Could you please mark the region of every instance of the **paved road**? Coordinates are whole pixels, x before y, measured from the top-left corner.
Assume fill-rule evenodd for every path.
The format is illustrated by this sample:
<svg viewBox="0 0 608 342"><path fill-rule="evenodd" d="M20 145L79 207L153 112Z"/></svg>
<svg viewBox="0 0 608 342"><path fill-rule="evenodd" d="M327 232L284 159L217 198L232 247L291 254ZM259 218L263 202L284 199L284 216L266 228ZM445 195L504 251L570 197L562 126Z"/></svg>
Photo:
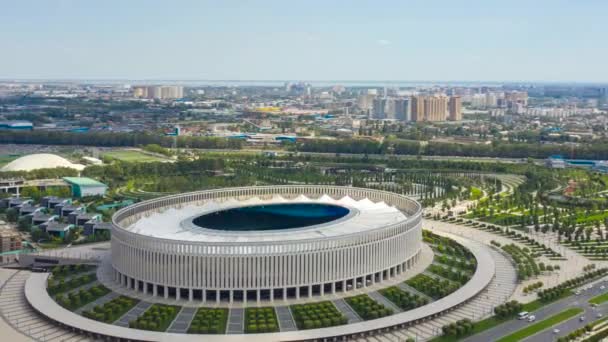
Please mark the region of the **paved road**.
<svg viewBox="0 0 608 342"><path fill-rule="evenodd" d="M566 335L573 330L583 326L587 323L596 319L594 315L598 313L591 309L588 300L593 297L603 293L608 292L608 278L594 284L593 288L582 292L579 296L574 295L544 307L534 312L537 321L543 320L568 308L579 307L590 310L584 314L586 317L586 322L578 322L579 316L574 319L559 324L525 340L528 341L537 341L541 342L552 341L558 336ZM466 339L467 342L480 342L495 341L532 323L521 320L511 320L496 327ZM604 304L597 309L602 313L608 313L608 304ZM556 335L552 334L554 328L560 329L560 334ZM607 289L601 290L600 285L605 285Z"/></svg>

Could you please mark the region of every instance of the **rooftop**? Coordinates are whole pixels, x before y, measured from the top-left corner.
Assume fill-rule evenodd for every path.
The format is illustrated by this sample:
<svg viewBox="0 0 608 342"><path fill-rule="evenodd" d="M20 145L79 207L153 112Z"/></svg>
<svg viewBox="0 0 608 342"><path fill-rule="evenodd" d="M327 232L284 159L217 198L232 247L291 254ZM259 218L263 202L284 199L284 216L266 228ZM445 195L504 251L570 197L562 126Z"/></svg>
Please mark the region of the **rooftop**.
<svg viewBox="0 0 608 342"><path fill-rule="evenodd" d="M63 177L63 180L73 185L82 186L102 186L106 187L108 186L98 181L91 178L85 177Z"/></svg>
<svg viewBox="0 0 608 342"><path fill-rule="evenodd" d="M274 196L270 199L262 199L255 197L240 201L234 198L222 202L208 201L201 204L186 204L181 209L169 208L160 213L152 213L147 217L143 217L126 229L132 232L153 237L177 240L215 242L227 242L231 243L246 242L293 241L318 238L338 236L370 230L404 221L406 217L401 211L383 202L375 203L367 198L358 201L347 196L337 200L325 195L316 200L301 195L294 199L286 199L280 196ZM319 203L332 204L348 208L351 212L347 215L339 219L325 223L286 230L270 231L223 231L204 228L193 224L193 219L202 215L227 209L264 204L275 204L277 203Z"/></svg>

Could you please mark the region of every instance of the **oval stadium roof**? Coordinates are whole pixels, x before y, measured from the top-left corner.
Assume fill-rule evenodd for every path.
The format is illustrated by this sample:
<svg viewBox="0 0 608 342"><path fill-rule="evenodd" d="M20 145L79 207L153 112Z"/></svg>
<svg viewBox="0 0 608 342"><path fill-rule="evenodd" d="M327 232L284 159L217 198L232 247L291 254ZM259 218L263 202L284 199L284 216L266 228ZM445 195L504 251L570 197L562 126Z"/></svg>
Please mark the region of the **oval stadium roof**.
<svg viewBox="0 0 608 342"><path fill-rule="evenodd" d="M75 164L64 158L54 154L43 153L41 154L32 154L21 157L9 163L0 169L0 171L30 171L38 169L53 168L64 167L79 170L83 170L85 166L80 164Z"/></svg>

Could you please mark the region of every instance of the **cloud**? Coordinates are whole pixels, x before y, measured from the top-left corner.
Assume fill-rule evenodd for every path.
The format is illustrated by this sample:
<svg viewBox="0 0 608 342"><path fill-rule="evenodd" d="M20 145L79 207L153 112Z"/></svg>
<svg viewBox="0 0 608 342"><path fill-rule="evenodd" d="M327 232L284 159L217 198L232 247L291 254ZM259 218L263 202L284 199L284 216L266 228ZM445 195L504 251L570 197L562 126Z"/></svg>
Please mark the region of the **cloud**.
<svg viewBox="0 0 608 342"><path fill-rule="evenodd" d="M391 45L392 43L391 41L384 39L379 39L381 40L377 40L377 42L379 45L386 46Z"/></svg>

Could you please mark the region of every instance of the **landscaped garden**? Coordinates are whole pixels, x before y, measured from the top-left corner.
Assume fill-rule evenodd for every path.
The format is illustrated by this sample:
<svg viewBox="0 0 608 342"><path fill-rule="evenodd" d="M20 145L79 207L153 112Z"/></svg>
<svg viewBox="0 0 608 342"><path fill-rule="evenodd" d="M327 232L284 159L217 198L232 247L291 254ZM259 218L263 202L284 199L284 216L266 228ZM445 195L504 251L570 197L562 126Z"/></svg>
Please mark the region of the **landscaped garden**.
<svg viewBox="0 0 608 342"><path fill-rule="evenodd" d="M373 300L366 294L345 298L345 300L349 306L351 306L360 317L365 320L370 320L379 318L387 316L392 314L394 312L389 308L387 308L383 305Z"/></svg>
<svg viewBox="0 0 608 342"><path fill-rule="evenodd" d="M51 270L51 274L56 278L60 277L71 276L81 273L93 271L97 266L81 264L77 264L75 265L66 265L56 266Z"/></svg>
<svg viewBox="0 0 608 342"><path fill-rule="evenodd" d="M228 319L228 309L220 308L199 308L192 320L187 332L190 334L221 334L225 333Z"/></svg>
<svg viewBox="0 0 608 342"><path fill-rule="evenodd" d="M278 324L276 314L273 307L262 307L260 308L247 308L245 311L245 333L259 333L278 332Z"/></svg>
<svg viewBox="0 0 608 342"><path fill-rule="evenodd" d="M418 274L412 278L408 279L405 283L418 291L423 293L431 297L436 300L440 298L444 297L457 290L461 286L460 283L453 282L446 279L442 280L433 278L425 274Z"/></svg>
<svg viewBox="0 0 608 342"><path fill-rule="evenodd" d="M348 319L329 301L324 301L322 302L307 304L298 304L290 306L291 312L297 325L298 329L313 329L348 324Z"/></svg>
<svg viewBox="0 0 608 342"><path fill-rule="evenodd" d="M402 290L395 286L394 286L383 289L377 291L400 308L405 311L413 309L417 307L422 306L428 304L429 300L416 294L412 294L408 292Z"/></svg>
<svg viewBox="0 0 608 342"><path fill-rule="evenodd" d="M97 305L91 310L85 311L82 313L85 317L96 320L102 322L109 323L113 323L125 314L137 304L139 300L132 298L124 296L120 296L102 305Z"/></svg>
<svg viewBox="0 0 608 342"><path fill-rule="evenodd" d="M52 277L48 279L47 284L47 291L51 296L74 289L97 280L96 274L85 274L80 276L75 276L66 281L61 277Z"/></svg>
<svg viewBox="0 0 608 342"><path fill-rule="evenodd" d="M54 298L60 305L67 309L71 310L75 310L111 292L112 291L101 285L96 285L86 289L80 289L79 291L66 294L59 294Z"/></svg>
<svg viewBox="0 0 608 342"><path fill-rule="evenodd" d="M148 309L142 315L135 320L129 322L129 327L144 330L148 330L162 332L166 331L179 312L180 308L179 306L175 306L158 304L154 304Z"/></svg>

